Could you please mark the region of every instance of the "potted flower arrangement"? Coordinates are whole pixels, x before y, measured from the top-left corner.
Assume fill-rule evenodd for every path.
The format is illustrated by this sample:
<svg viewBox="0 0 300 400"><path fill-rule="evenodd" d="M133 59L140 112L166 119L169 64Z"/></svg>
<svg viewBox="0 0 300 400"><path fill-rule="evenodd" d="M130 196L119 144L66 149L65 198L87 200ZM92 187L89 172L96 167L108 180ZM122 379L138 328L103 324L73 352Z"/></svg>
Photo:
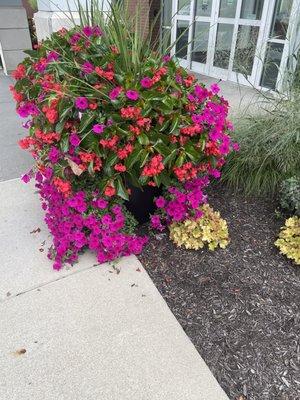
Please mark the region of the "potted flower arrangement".
<svg viewBox="0 0 300 400"><path fill-rule="evenodd" d="M229 135L232 125L227 119L228 102L218 95L219 89L217 85L206 88L169 56L159 57L155 52L150 52L134 63L135 49L131 40L131 49L122 48L122 37L117 40L116 20L101 24L78 26L70 30L62 29L43 42L19 65L14 73L16 83L11 89L17 103L16 110L21 117L29 119L24 124L28 129L28 135L20 141L20 147L30 151L35 160L34 168L22 177L25 182L34 176L46 215L45 219L53 238L53 245L48 256L54 260L54 269L60 269L64 262L72 263L76 261L80 252L87 247L96 252L99 262L109 261L121 256L140 252L147 239L136 235L134 231L137 223L132 213L142 220L153 211L153 196L160 196L155 200L161 214L152 216L152 225L161 230L164 224L202 216L199 206L207 201L202 189L209 183L209 177L218 177L226 155L234 148ZM158 193L163 188L167 189L168 199Z"/></svg>

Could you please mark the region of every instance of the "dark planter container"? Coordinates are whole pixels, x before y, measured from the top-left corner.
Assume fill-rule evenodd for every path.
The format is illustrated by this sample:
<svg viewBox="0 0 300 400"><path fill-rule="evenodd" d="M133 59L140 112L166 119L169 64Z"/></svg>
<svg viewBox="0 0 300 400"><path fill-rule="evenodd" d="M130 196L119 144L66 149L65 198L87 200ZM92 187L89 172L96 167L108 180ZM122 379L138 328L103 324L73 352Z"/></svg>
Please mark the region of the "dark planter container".
<svg viewBox="0 0 300 400"><path fill-rule="evenodd" d="M148 186L143 187L143 190L132 185L130 184L127 185L131 190L129 201L124 202L126 207L134 216L139 223L142 224L149 221L151 215L156 209L154 202L154 198L160 195L162 192L161 188L154 187Z"/></svg>

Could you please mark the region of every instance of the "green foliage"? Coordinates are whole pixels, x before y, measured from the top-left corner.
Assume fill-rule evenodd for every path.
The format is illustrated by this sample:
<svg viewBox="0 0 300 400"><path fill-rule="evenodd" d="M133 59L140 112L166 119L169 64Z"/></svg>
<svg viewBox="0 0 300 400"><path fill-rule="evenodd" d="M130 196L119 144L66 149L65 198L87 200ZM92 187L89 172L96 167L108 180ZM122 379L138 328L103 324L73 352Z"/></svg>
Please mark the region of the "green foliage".
<svg viewBox="0 0 300 400"><path fill-rule="evenodd" d="M61 178L77 181L77 176L84 180L87 176L93 177L96 188L106 195L116 196L128 201L127 181L138 187L146 185L169 186L172 180L181 181L195 177L199 173L210 173L211 168L220 169L224 157L232 148L228 130L227 109L223 99L209 91L173 59L167 56L160 58L154 52L137 66L131 59L126 69L126 62L119 49L110 38L111 31L106 26L100 27L78 26L68 31L64 29L54 33L40 44L37 50L28 52L28 56L13 74L17 81L14 89L16 98L20 103L17 108L19 115L28 116L25 105L37 101L40 112L35 110L30 136L21 141L22 148L37 145L37 157L43 164L51 161L52 141L46 135L55 133L55 143L62 156L55 163L55 173ZM193 123L193 113L201 115L205 109L217 108L218 128L230 146L213 154L206 148L207 144L217 148L219 144L208 136L216 122L207 121L201 128ZM70 157L75 133L77 162ZM191 93L204 93L199 102ZM101 136L93 129L98 125L102 128ZM50 86L45 94L44 85ZM42 147L38 143L39 139L43 141ZM132 73L136 67L140 71ZM48 82L49 76L53 82Z"/></svg>
<svg viewBox="0 0 300 400"><path fill-rule="evenodd" d="M228 161L223 172L223 181L227 182L230 186L236 189L241 189L247 194L274 194L283 180L296 175L300 170L300 91L294 91L287 99L283 96L275 100L272 108L256 115L251 115L240 120L236 126L236 131L232 134L233 140L239 143L240 147L240 151L229 156Z"/></svg>
<svg viewBox="0 0 300 400"><path fill-rule="evenodd" d="M300 265L300 218L296 216L286 219L285 225L282 229L277 240L276 239L275 245L279 248L281 253L285 255L290 259L291 259L298 265Z"/></svg>
<svg viewBox="0 0 300 400"><path fill-rule="evenodd" d="M28 0L29 3L33 10L37 10L37 0Z"/></svg>
<svg viewBox="0 0 300 400"><path fill-rule="evenodd" d="M134 76L140 72L142 64L147 60L153 59L153 48L156 47L158 52L160 47L155 45L158 43L158 38L153 38L153 34L154 26L160 17L161 9L152 22L149 28L146 25L142 26L141 22L142 18L140 2L138 2L135 12L130 14L127 1L118 1L111 2L110 13L103 10L103 0L88 0L84 6L78 0L77 7L81 26L85 26L89 25L93 26L98 25L105 34L102 39L107 47L114 46L118 48L120 56L119 60L122 71L130 73Z"/></svg>
<svg viewBox="0 0 300 400"><path fill-rule="evenodd" d="M202 217L196 220L188 219L183 222L175 222L170 225L170 237L177 246L197 250L204 247L207 243L209 250L215 250L217 247L224 248L228 245L229 241L228 229L226 221L220 217L220 213L213 210L208 204L205 204L200 208L203 213Z"/></svg>
<svg viewBox="0 0 300 400"><path fill-rule="evenodd" d="M280 204L282 208L292 214L296 214L296 215L300 216L300 176L296 177L297 176L287 179L282 183L280 191Z"/></svg>

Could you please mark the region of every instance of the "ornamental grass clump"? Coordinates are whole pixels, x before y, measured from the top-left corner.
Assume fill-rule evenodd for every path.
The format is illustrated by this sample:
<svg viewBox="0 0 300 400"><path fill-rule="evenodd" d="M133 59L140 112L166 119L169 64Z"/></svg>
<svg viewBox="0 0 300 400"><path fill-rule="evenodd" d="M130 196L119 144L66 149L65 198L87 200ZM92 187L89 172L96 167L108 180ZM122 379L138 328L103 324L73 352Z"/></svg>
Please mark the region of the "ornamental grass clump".
<svg viewBox="0 0 300 400"><path fill-rule="evenodd" d="M286 220L285 225L281 230L279 234L279 238L276 240L275 245L279 248L281 253L285 255L288 258L294 261L298 265L300 265L300 217L294 216Z"/></svg>
<svg viewBox="0 0 300 400"><path fill-rule="evenodd" d="M214 250L218 247L225 249L229 242L229 235L226 221L220 217L220 213L213 210L208 204L204 204L199 209L200 216L195 219L186 219L182 222L173 222L170 226L170 238L177 246L195 250L202 249L206 244L209 250Z"/></svg>
<svg viewBox="0 0 300 400"><path fill-rule="evenodd" d="M241 118L236 124L233 136L240 146L239 152L230 155L222 174L222 180L232 187L237 190L242 189L246 194L271 195L277 193L281 183L285 180L299 174L300 168L300 93L299 89L295 89L286 96L285 94L269 101L269 108L261 112Z"/></svg>
<svg viewBox="0 0 300 400"><path fill-rule="evenodd" d="M17 104L16 108L19 115L27 120L24 125L28 130L28 135L20 141L20 146L31 153L35 161L35 167L22 178L26 181L35 176L46 215L46 221L53 236L53 246L48 254L57 270L66 262L75 263L79 253L88 248L96 252L99 262L110 261L122 255L139 253L146 241L145 237L136 236L134 232L135 221L124 206L124 201L130 200L130 187L142 188L148 186L171 188L176 186L181 190L190 192L189 202L193 209L203 201L202 186L211 177L218 177L226 156L235 146L230 139L231 123L227 120L228 102L218 95L219 89L217 85L206 88L169 56L162 57L146 48L140 47L130 27L126 30L126 18L114 10L100 25L77 27L70 30L62 29L43 42L19 65L14 73L16 84L11 89ZM169 204L165 212L175 217L180 212ZM191 211L187 210L181 214L189 217Z"/></svg>

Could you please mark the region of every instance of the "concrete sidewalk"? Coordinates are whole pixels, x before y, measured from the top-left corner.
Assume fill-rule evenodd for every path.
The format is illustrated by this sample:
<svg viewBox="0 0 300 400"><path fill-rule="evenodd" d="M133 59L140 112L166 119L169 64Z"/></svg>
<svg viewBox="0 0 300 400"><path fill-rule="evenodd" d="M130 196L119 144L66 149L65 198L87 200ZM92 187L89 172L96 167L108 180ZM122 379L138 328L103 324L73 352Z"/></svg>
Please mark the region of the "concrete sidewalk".
<svg viewBox="0 0 300 400"><path fill-rule="evenodd" d="M106 264L95 266L95 256L86 253L74 267L57 272L51 270L51 264L46 257L46 248L49 241L48 232L42 220L39 201L31 186L22 184L18 179L0 183L0 250L1 254L0 273L0 398L7 400L60 400L224 400L228 399L170 311L137 258L133 256L121 259L115 266Z"/></svg>
<svg viewBox="0 0 300 400"><path fill-rule="evenodd" d="M13 84L13 78L4 75L3 71L0 70L0 122L1 120L0 129L0 181L18 177L29 170L33 163L31 155L27 152L20 149L17 143L23 137L27 135L27 131L22 127L22 123L27 120L22 119L16 114L15 107L15 103L9 90L9 86Z"/></svg>

